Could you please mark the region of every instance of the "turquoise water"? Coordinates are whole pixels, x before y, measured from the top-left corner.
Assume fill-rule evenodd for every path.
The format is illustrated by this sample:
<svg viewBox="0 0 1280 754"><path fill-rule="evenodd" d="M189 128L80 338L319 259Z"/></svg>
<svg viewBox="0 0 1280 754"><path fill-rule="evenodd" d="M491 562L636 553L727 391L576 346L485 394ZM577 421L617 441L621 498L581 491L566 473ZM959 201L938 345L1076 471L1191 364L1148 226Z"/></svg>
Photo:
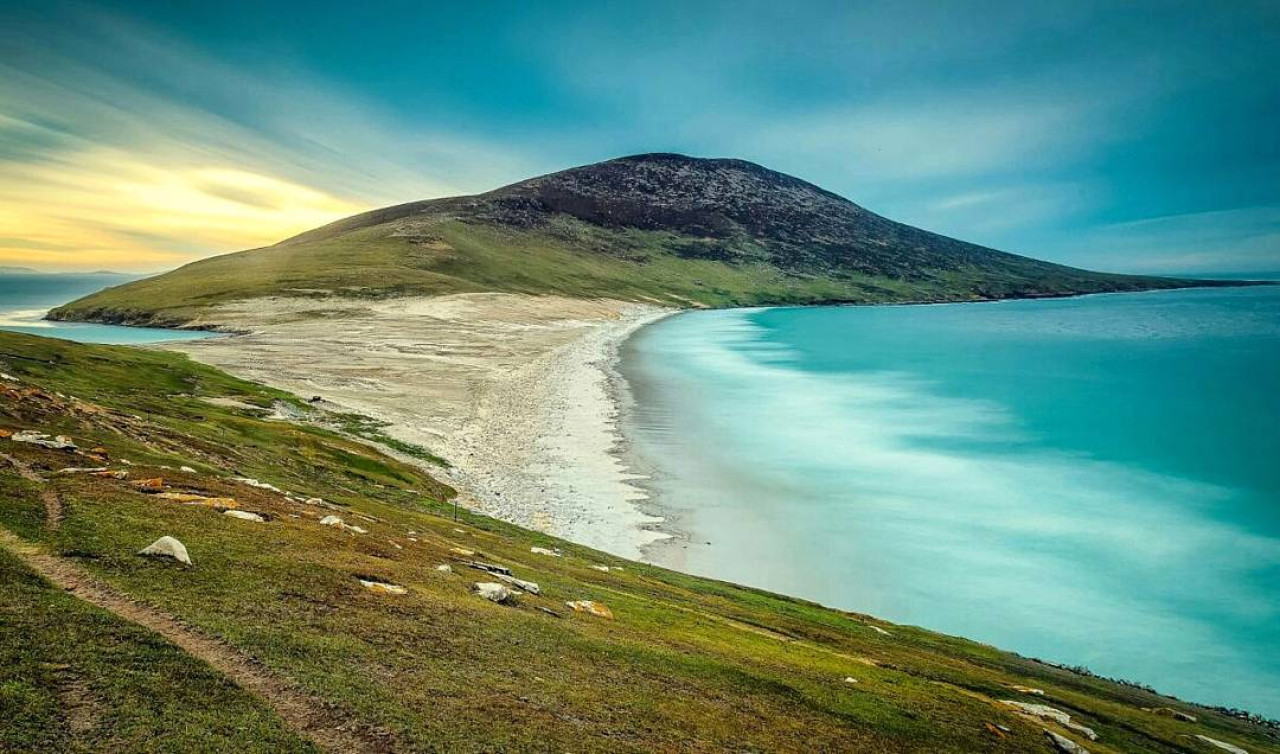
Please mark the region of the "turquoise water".
<svg viewBox="0 0 1280 754"><path fill-rule="evenodd" d="M89 343L138 344L209 337L212 333L196 331L180 331L168 329L127 327L79 323L48 322L41 319L47 310L108 287L122 284L142 277L111 274L0 274L0 329Z"/></svg>
<svg viewBox="0 0 1280 754"><path fill-rule="evenodd" d="M1003 648L1149 684L1185 698L1280 716L1280 288L1237 288L966 305L713 311L679 315L642 330L625 348L621 367L636 397L624 423L636 469L653 475L649 486L686 536L652 554L665 564L992 643Z"/></svg>

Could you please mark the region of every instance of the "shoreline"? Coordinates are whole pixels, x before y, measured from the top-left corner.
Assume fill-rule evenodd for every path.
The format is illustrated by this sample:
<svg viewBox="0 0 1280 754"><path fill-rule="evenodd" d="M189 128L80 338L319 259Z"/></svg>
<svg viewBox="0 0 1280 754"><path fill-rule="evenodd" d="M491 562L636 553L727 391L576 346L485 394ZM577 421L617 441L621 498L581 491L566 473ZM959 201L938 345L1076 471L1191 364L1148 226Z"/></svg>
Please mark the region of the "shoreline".
<svg viewBox="0 0 1280 754"><path fill-rule="evenodd" d="M620 425L626 381L617 371L619 348L635 330L681 311L647 304L511 294L461 294L370 303L260 299L221 307L206 318L241 333L227 337L155 344L242 377L287 390L301 397L319 396L318 407L334 413L355 412L389 424L382 430L395 439L421 446L450 462L450 467L425 466L430 473L458 490L458 503L480 513L630 559L643 559L646 546L671 536L645 503L649 498L621 452L625 444Z"/></svg>

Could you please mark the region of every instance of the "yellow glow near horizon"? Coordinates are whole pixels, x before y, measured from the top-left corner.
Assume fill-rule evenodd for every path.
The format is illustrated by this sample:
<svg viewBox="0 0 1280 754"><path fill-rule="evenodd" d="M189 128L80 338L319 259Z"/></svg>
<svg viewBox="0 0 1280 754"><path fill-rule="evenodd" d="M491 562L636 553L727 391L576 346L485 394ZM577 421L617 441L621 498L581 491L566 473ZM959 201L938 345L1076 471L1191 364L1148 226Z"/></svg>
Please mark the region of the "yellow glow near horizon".
<svg viewBox="0 0 1280 754"><path fill-rule="evenodd" d="M213 254L267 245L298 233L368 208L284 179L245 170L215 165L168 165L119 150L99 148L59 154L54 160L0 166L0 264L58 269L104 268L126 270L158 270Z"/></svg>

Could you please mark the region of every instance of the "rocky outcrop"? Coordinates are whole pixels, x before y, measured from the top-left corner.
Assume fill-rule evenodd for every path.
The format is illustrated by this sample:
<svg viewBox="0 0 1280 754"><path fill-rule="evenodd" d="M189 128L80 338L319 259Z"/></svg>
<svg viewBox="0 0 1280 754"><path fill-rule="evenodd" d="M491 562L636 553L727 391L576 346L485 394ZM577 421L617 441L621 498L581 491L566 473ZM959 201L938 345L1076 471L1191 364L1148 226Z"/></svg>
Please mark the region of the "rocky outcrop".
<svg viewBox="0 0 1280 754"><path fill-rule="evenodd" d="M1088 750L1070 739L1055 732L1046 729L1044 732L1056 750L1065 754L1089 754Z"/></svg>
<svg viewBox="0 0 1280 754"><path fill-rule="evenodd" d="M576 612L581 612L610 620L614 619L614 615L610 609L602 603L597 602L590 600L579 600L564 603L569 607Z"/></svg>
<svg viewBox="0 0 1280 754"><path fill-rule="evenodd" d="M1012 700L1001 700L1001 703L1015 708L1027 715L1052 720L1065 727L1083 734L1091 740L1097 740L1097 734L1090 728L1081 724L1074 722L1070 714L1061 710L1046 705L1023 702Z"/></svg>
<svg viewBox="0 0 1280 754"><path fill-rule="evenodd" d="M366 588L372 591L395 595L403 595L408 593L408 588L392 583L368 579L359 579L360 583Z"/></svg>
<svg viewBox="0 0 1280 754"><path fill-rule="evenodd" d="M10 439L15 442L27 443L54 450L66 450L73 451L78 447L71 438L63 434L52 438L47 434L28 430L17 432L11 435Z"/></svg>
<svg viewBox="0 0 1280 754"><path fill-rule="evenodd" d="M1246 750L1232 744L1203 735L1197 734L1195 739L1212 746L1232 754L1249 754Z"/></svg>

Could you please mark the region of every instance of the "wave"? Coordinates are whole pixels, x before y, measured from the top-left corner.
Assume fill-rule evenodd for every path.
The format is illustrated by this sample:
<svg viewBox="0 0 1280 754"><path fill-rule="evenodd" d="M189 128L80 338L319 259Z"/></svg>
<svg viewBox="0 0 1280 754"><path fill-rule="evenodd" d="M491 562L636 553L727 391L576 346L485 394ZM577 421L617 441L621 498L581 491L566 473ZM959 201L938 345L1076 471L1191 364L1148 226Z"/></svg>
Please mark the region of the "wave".
<svg viewBox="0 0 1280 754"><path fill-rule="evenodd" d="M698 532L717 543L703 555L702 570L846 607L953 632L1219 701L1241 703L1239 683L1251 677L1255 693L1280 677L1280 661L1264 658L1280 615L1271 581L1280 566L1280 541L1223 519L1240 491L1054 448L1035 435L1000 401L947 396L925 377L896 370L818 372L806 370L797 355L755 322L753 312L712 312L669 322L661 339L660 376L680 429L664 436L680 447L655 451L659 468L673 453L701 456L697 467L680 460L685 476L658 490L663 500L688 509ZM719 501L706 483L686 484L697 474L732 480L732 489ZM699 500L681 499L680 487L698 490ZM1280 696L1272 692L1265 705L1280 709ZM750 559L724 554L735 550L751 552Z"/></svg>

